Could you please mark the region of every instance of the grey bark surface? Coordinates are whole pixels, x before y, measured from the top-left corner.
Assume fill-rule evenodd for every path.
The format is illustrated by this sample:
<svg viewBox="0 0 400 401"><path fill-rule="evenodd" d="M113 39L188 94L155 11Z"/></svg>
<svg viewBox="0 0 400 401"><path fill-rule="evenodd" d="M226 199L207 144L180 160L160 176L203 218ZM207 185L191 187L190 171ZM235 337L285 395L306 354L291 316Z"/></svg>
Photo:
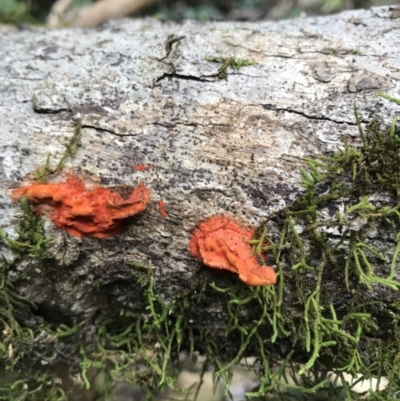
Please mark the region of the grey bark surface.
<svg viewBox="0 0 400 401"><path fill-rule="evenodd" d="M147 210L128 222L119 236L103 240L73 237L58 229L46 219L47 234L54 239L49 248L53 261L53 270L34 269L16 289L30 300L62 318L80 315L109 304L129 306L137 287L129 262L138 261L154 268L156 288L166 301L182 290L189 290L207 277L220 285L237 280L235 275L216 275L207 269L199 270L199 263L189 254L188 243L192 229L205 217L216 214L227 214L256 226L271 213L290 203L299 191L304 157L334 150L346 134L357 144L359 140L352 104L357 104L361 118L365 123L377 116L388 116L384 123L389 123L396 110L395 106L377 96L378 90L397 96L400 91L400 21L398 9L385 7L348 12L333 16L273 22L242 23L224 22L174 24L151 19L115 21L94 30L70 29L51 31L40 28L16 29L0 26L0 145L1 227L13 237L20 211L9 195L11 189L30 182L28 175L44 162L49 152L53 165L59 160L74 131L76 118L82 121L82 140L76 156L67 160L65 170L52 179L61 182L67 172L80 174L88 184L97 183L109 187L135 187L141 180L153 191ZM205 57L219 55L254 61L254 65L228 71L227 79L217 77L219 65L206 61ZM206 319L209 325L220 324L221 305L217 299L207 301L196 321ZM164 43L170 35L184 36L167 56ZM157 205L159 200L166 202L167 218L161 218ZM133 166L151 164L151 170L136 171ZM18 268L23 270L29 262L25 260Z"/></svg>

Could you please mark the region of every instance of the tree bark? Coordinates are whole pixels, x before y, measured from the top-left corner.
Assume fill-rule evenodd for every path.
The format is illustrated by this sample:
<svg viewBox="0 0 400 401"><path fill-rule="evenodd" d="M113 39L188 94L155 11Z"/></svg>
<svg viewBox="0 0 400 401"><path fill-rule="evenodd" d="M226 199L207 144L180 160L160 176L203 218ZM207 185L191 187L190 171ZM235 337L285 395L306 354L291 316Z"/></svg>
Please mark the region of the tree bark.
<svg viewBox="0 0 400 401"><path fill-rule="evenodd" d="M50 179L61 182L70 173L84 177L85 181L112 188L132 188L142 181L151 189L151 200L146 210L128 221L120 235L102 240L74 237L57 228L46 217L45 232L54 240L49 245L52 268L26 270L26 279L18 281L15 290L38 306L43 315L64 323L104 307L129 308L138 288L130 263L139 262L154 269L156 292L168 303L183 291L197 291L207 279L222 287L238 282L236 274L219 274L202 267L189 253L188 244L192 230L200 221L211 215L224 214L256 227L269 215L290 204L299 192L304 157L330 152L338 147L346 134L354 144L361 143L352 107L356 103L363 124L377 116L389 125L397 106L378 97L377 91L396 95L400 92L399 57L399 9L390 6L342 13L338 15L273 22L244 23L222 22L174 24L153 19L112 21L94 30L69 29L52 31L34 27L20 30L0 26L0 100L1 126L0 131L2 228L12 237L20 212L10 197L11 189L31 182L31 173L51 155L50 163L54 168L80 121L82 137L76 154L65 161L65 168ZM207 298L192 319L224 334L226 322L225 297ZM205 60L211 56L231 57L255 63L236 69L228 67L226 76L219 69L222 65ZM163 219L158 209L159 200L164 201L168 216ZM25 260L17 266L20 271L32 266ZM135 165L151 165L149 170L136 170Z"/></svg>

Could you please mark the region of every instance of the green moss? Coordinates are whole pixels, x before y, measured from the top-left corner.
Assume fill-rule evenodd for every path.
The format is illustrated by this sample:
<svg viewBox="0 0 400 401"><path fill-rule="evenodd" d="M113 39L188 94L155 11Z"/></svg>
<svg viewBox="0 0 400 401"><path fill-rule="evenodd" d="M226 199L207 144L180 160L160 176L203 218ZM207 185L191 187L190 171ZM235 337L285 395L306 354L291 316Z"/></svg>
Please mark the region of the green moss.
<svg viewBox="0 0 400 401"><path fill-rule="evenodd" d="M75 128L74 133L71 137L70 141L65 145L65 150L63 155L62 156L55 169L55 172L59 172L64 166L65 160L69 157L73 157L76 153L78 149L81 145L82 131L82 126L81 121L77 119L76 121L75 119Z"/></svg>
<svg viewBox="0 0 400 401"><path fill-rule="evenodd" d="M18 237L17 239L12 239L2 231L0 231L0 236L14 253L14 258L8 261L4 255L1 256L0 265L0 361L4 361L6 365L6 370L13 370L19 360L21 351L27 343L34 341L35 336L35 332L28 326L21 324L17 316L30 308L34 308L33 304L16 293L13 286L13 280L10 276L9 273L23 257L27 256L35 258L44 259L46 256L45 244L50 241L44 237L43 226L39 219L33 213L26 199L21 199L19 204L23 213L20 222L19 226L16 230ZM0 399L25 399L20 397L25 392L23 380L18 379L5 385L5 389L0 389ZM19 395L14 397L14 393Z"/></svg>
<svg viewBox="0 0 400 401"><path fill-rule="evenodd" d="M234 70L237 70L243 67L248 66L255 65L256 63L252 61L241 59L236 59L232 57L212 56L214 57L206 56L205 59L207 62L222 63L222 64L218 71L216 75L219 79L223 79L227 78L228 74L228 67L230 67Z"/></svg>
<svg viewBox="0 0 400 401"><path fill-rule="evenodd" d="M46 244L53 240L50 238L46 238L45 234L43 221L35 214L27 198L23 197L17 201L22 213L18 227L15 231L18 237L15 239L10 238L4 231L0 230L0 237L6 242L9 249L14 252L15 258L10 264L15 264L20 257L27 255L33 258L45 260L48 256L46 249Z"/></svg>
<svg viewBox="0 0 400 401"><path fill-rule="evenodd" d="M400 132L395 118L390 127L382 130L376 122L372 122L363 130L355 108L356 119L362 141L361 148L352 148L345 137L344 147L330 156L322 156L306 160L308 169L302 170L304 191L293 204L273 215L260 227L258 239L252 242L261 256L262 245L267 238L279 270L279 282L297 296L290 304L297 304L296 309L284 302L276 305L276 312L281 324L290 334L297 359L289 358L287 362L303 362L298 374L319 370L323 366L338 374L343 371L356 375L397 377L396 360L400 351L395 328L399 326L398 314L394 315L392 326L394 331L381 339L379 333L380 325L387 325L386 319L393 314L393 303L380 301L366 302L376 291L385 292L392 298L391 292L399 290L400 284L395 278L400 248L400 186ZM394 392L400 390L398 380L392 380L390 386L383 394L389 399ZM356 399L349 386L345 386L346 399ZM275 238L268 238L268 231L273 228L281 234ZM281 341L286 335L281 328L278 332ZM284 315L291 315L290 321L281 320ZM370 396L380 400L378 392ZM310 270L316 273L309 277Z"/></svg>
<svg viewBox="0 0 400 401"><path fill-rule="evenodd" d="M44 166L40 166L35 169L33 173L33 179L36 181L44 182L48 179L49 175L53 173L54 171L52 168L50 164L50 160L51 154L49 153L48 152Z"/></svg>
<svg viewBox="0 0 400 401"><path fill-rule="evenodd" d="M398 98L396 98L388 94L383 93L379 92L378 95L379 96L388 100L397 104L398 105L400 105L400 99Z"/></svg>
<svg viewBox="0 0 400 401"><path fill-rule="evenodd" d="M66 160L70 157L72 158L76 153L81 144L82 133L81 124L81 120L76 120L74 133L68 142L65 146L65 150L55 168L51 167L50 160L52 154L48 153L46 159L44 166L39 167L34 170L33 175L34 180L42 182L46 182L50 175L56 173L60 172L64 166Z"/></svg>
<svg viewBox="0 0 400 401"><path fill-rule="evenodd" d="M38 371L37 380L27 382L25 379L19 379L8 385L3 388L4 396L0 395L0 400L18 400L41 401L45 400L54 401L67 401L68 399L66 395L59 385L58 381L51 372L43 373Z"/></svg>
<svg viewBox="0 0 400 401"><path fill-rule="evenodd" d="M67 375L72 383L68 391L64 392L59 386L55 370L49 370L49 366L36 366L24 370L23 377L0 389L0 400L18 399L23 400L63 400L71 393L82 393L94 387L93 368L98 374L102 373L109 379L102 381L109 384L96 389L102 399L108 399L116 379L131 383L137 388L141 387L145 389L149 400L154 391L173 386L177 375L177 356L184 338L187 334L187 317L185 313L190 304L185 296L179 296L170 304L165 304L154 291L154 279L152 270L138 263L133 263L134 273L143 290L135 295L141 300L140 305L141 314L122 309L116 318L115 311L104 313L75 322L74 326L47 323L32 330L21 327L14 316L14 306L26 302L12 291L11 281L7 279L0 292L0 302L3 307L0 312L0 322L3 335L0 344L0 359L5 360L8 370L25 365L35 355L33 360L45 360L54 359L53 353L57 354L62 349L62 355L68 355L71 366ZM43 339L44 332L51 341L46 349L35 343L35 338L40 335ZM11 359L10 348L14 352Z"/></svg>

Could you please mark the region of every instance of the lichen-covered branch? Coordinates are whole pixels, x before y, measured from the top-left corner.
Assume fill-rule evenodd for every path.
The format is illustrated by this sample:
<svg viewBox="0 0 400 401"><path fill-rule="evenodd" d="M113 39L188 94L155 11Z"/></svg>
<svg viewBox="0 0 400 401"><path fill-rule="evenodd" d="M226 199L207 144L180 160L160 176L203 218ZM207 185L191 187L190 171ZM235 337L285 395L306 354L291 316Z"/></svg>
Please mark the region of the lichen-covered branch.
<svg viewBox="0 0 400 401"><path fill-rule="evenodd" d="M167 24L154 20L115 21L93 31L68 29L56 32L34 27L28 31L0 27L0 77L4 90L0 92L0 182L2 263L0 269L0 360L20 371L23 378L13 382L8 393L27 400L36 392L42 399L67 396L71 388L59 387L46 366L68 371L75 389L92 388L93 377L101 371L115 378L122 374L137 385L147 384L148 394L164 386L173 386L179 352L205 354L220 380L229 381L229 369L243 357L255 355L260 387L252 393L253 397L290 388L312 393L324 386L331 371L389 378L391 383L385 393L375 393L377 399L395 399L399 376L394 364L398 349L398 256L400 251L399 208L399 129L395 116L400 85L395 72L399 69L396 9L383 7L326 17L276 22L251 23ZM39 194L39 205L12 201L12 191L35 183L34 188L56 188L70 176L82 182L91 197L101 186L107 193L103 203L109 210L114 201L133 204L132 191L142 181L151 194L145 211L121 222L121 234L104 238L77 237L53 224L50 210L60 199ZM208 269L189 252L189 241L195 227L212 216L226 216L257 233L250 242L258 262L275 268L277 284L250 288L233 273ZM204 245L234 262L236 255L232 245L213 239ZM302 375L295 383L284 380L285 368L296 367ZM94 222L92 198L83 220ZM350 384L343 383L347 398L357 399ZM32 361L40 361L40 375L34 372ZM80 205L86 195L73 198ZM381 39L371 42L371 31ZM127 369L140 364L144 369Z"/></svg>

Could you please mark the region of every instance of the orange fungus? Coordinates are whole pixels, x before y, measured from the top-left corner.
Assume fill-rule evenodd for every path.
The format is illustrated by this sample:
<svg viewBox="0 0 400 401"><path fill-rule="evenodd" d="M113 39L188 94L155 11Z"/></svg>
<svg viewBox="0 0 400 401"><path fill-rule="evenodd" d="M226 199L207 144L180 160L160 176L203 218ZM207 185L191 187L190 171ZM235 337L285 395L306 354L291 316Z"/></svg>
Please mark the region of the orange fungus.
<svg viewBox="0 0 400 401"><path fill-rule="evenodd" d="M70 175L66 181L55 184L36 183L12 190L12 198L15 200L26 195L31 202L49 204L53 210L52 220L56 226L65 230L70 234L80 237L106 238L120 233L123 219L141 212L145 209L151 193L142 182L135 188L127 199L122 198L121 195L106 188L96 187L92 190L87 189L81 180Z"/></svg>
<svg viewBox="0 0 400 401"><path fill-rule="evenodd" d="M194 230L189 244L189 248L192 255L210 267L229 270L238 274L240 279L250 286L271 285L276 283L276 276L275 272L271 267L265 266L261 266L258 261L256 255L251 256L251 247L249 243L253 236L254 230L249 228L245 228L232 221L228 217L216 215L211 217L200 223L199 227Z"/></svg>
<svg viewBox="0 0 400 401"><path fill-rule="evenodd" d="M161 200L158 203L158 207L160 215L164 218L167 217L168 213L167 212L165 209L165 202Z"/></svg>
<svg viewBox="0 0 400 401"><path fill-rule="evenodd" d="M134 168L137 171L149 170L151 169L151 165L149 164L145 165L137 164L139 165L135 165Z"/></svg>

